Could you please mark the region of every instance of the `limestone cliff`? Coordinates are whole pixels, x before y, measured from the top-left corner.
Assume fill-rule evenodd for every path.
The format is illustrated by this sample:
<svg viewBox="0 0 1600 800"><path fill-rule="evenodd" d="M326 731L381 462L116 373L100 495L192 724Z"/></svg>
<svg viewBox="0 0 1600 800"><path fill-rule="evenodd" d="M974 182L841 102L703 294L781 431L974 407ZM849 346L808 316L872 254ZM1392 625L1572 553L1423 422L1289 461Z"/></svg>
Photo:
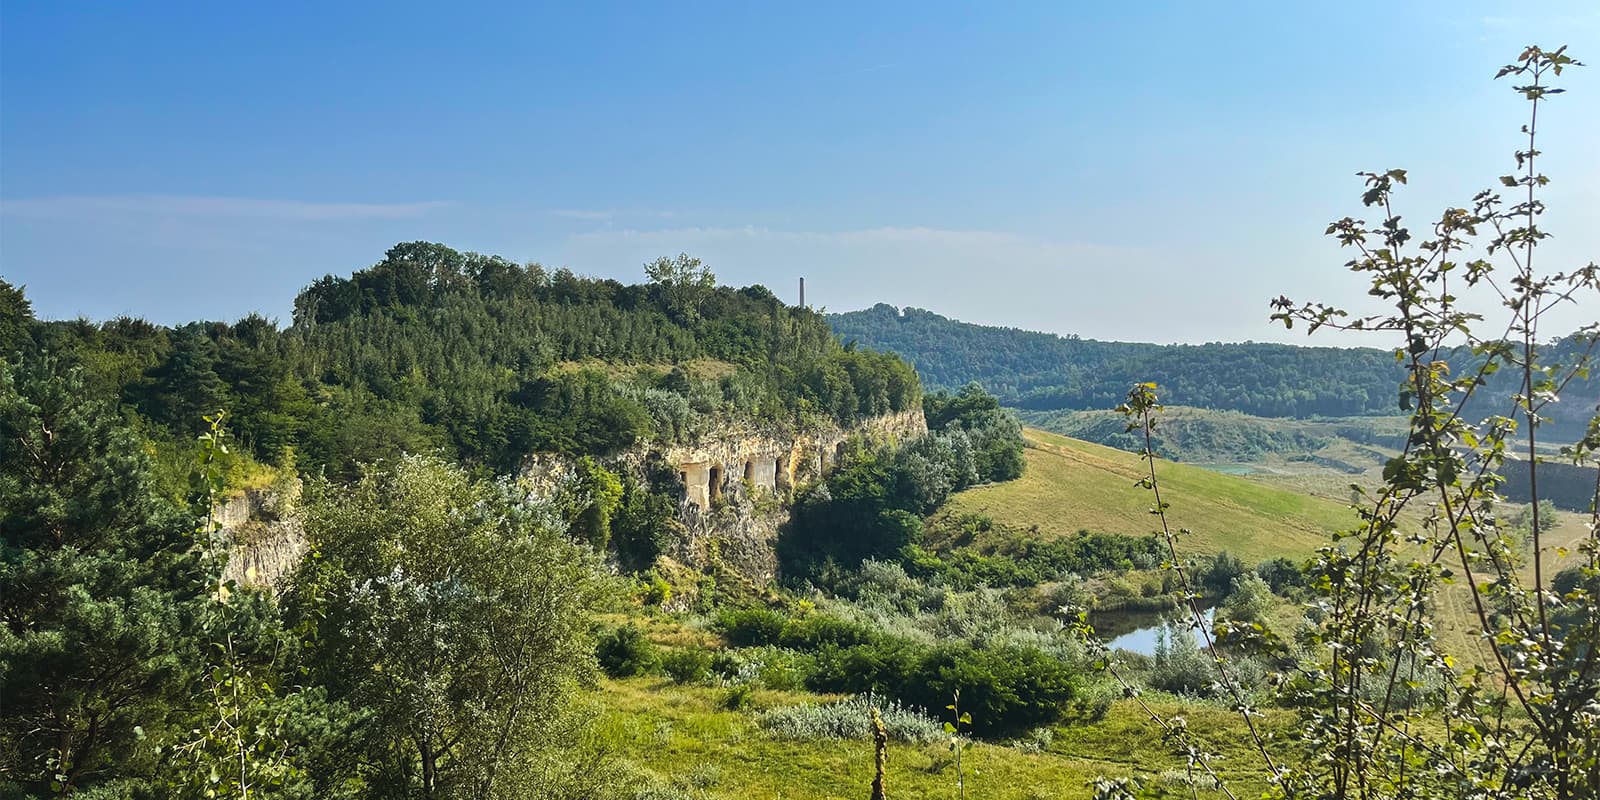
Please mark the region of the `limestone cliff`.
<svg viewBox="0 0 1600 800"><path fill-rule="evenodd" d="M779 528L788 519L793 490L824 476L834 465L851 436L861 436L875 443L892 443L927 433L922 410L918 410L873 418L854 428L822 427L801 430L740 424L721 426L691 442L665 446L644 444L607 461L608 468L644 479L651 461L663 462L676 476L683 491L678 518L684 528L665 557L699 571L727 569L759 586L775 578L777 566L775 545ZM569 468L560 458L535 454L528 459L522 474L540 487L552 489Z"/></svg>
<svg viewBox="0 0 1600 800"><path fill-rule="evenodd" d="M678 515L682 528L666 558L699 571L728 570L758 586L773 580L777 567L775 547L779 528L788 519L793 490L823 477L834 465L851 436L861 436L875 443L893 443L927 433L923 413L918 410L873 418L854 428L822 427L801 430L741 424L721 426L689 443L666 445L644 443L605 461L610 470L629 473L642 482L663 464L676 475L683 491ZM247 491L218 505L218 519L230 543L229 563L224 577L248 586L275 587L293 570L308 548L297 514L298 486ZM526 460L520 476L532 483L535 494L554 491L573 467L567 459L537 453Z"/></svg>
<svg viewBox="0 0 1600 800"><path fill-rule="evenodd" d="M307 550L307 543L296 510L299 486L296 482L290 486L246 491L221 503L217 508L217 520L229 544L229 559L223 577L243 586L274 588L294 569Z"/></svg>
<svg viewBox="0 0 1600 800"><path fill-rule="evenodd" d="M777 573L776 542L779 527L788 520L790 499L795 488L820 479L835 465L849 437L859 435L877 443L889 443L926 433L926 424L921 410L874 418L855 429L828 428L794 433L789 436L728 431L695 444L668 448L664 456L676 467L686 493L679 515L687 531L672 558L702 571L718 566L717 561L759 585L771 581Z"/></svg>

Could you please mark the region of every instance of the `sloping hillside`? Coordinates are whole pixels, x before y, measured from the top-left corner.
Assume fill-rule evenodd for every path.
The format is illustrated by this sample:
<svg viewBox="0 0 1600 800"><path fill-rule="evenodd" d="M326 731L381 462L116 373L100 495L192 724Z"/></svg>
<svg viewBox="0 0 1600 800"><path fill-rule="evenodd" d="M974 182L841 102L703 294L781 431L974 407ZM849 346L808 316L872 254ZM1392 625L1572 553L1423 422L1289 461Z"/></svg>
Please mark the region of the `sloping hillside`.
<svg viewBox="0 0 1600 800"><path fill-rule="evenodd" d="M946 518L978 513L992 518L1000 528L1036 529L1040 538L1067 536L1082 530L1140 536L1157 530L1151 494L1135 485L1146 469L1138 455L1029 428L1025 430L1027 471L1020 480L975 488L956 494L939 514ZM1173 525L1192 530L1179 544L1184 553L1213 553L1225 549L1252 562L1281 555L1302 556L1327 541L1327 533L1356 524L1356 514L1336 501L1302 494L1193 466L1162 461L1157 468Z"/></svg>
<svg viewBox="0 0 1600 800"><path fill-rule="evenodd" d="M1106 341L966 323L926 310L879 304L870 308L826 317L838 338L868 348L896 353L912 363L929 389L953 388L975 380L1009 406L1030 410L1106 410L1120 403L1132 383L1155 381L1166 403L1267 417L1312 418L1399 414L1399 385L1406 375L1388 348L1396 342L1375 337L1371 342L1384 348L1340 348L1254 342L1177 345ZM1568 384L1561 403L1549 406L1544 439L1580 438L1600 396L1600 370ZM1589 350L1588 337L1576 333L1541 345L1541 362L1575 365ZM1505 367L1489 377L1489 391L1481 396L1507 398L1521 384L1520 370ZM1483 357L1459 350L1442 354L1457 375L1476 369ZM1499 401L1469 411L1469 417L1506 412Z"/></svg>
<svg viewBox="0 0 1600 800"><path fill-rule="evenodd" d="M1159 426L1155 432L1155 449L1166 458L1193 463L1255 463L1274 456L1311 464L1322 450L1340 444L1366 449L1364 455L1345 471L1356 472L1388 456L1384 452L1402 446L1406 431L1406 418L1397 416L1348 417L1307 420L1259 417L1235 412L1169 405L1163 409ZM1071 411L1019 411L1023 423L1057 434L1127 450L1139 450L1138 436L1126 431L1126 421L1121 414L1108 408L1103 410ZM1341 465L1330 463L1325 465L1336 469Z"/></svg>
<svg viewBox="0 0 1600 800"><path fill-rule="evenodd" d="M1030 409L1106 409L1121 401L1131 383L1157 381L1171 403L1275 417L1338 416L1393 412L1396 406L1396 385L1402 377L1390 352L1375 349L1315 347L1253 342L1180 345L1103 341L967 323L921 309L878 305L865 310L827 316L838 337L872 349L895 352L913 363L929 388L951 388L976 380L1008 406Z"/></svg>

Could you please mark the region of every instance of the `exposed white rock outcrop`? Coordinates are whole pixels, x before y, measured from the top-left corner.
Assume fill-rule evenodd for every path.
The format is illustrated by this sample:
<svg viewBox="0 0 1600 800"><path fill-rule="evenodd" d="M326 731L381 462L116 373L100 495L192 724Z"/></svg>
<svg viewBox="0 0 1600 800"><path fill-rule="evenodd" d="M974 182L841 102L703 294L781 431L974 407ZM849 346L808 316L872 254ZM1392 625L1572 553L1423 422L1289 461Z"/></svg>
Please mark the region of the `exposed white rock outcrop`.
<svg viewBox="0 0 1600 800"><path fill-rule="evenodd" d="M251 489L220 504L216 511L216 519L229 545L229 559L222 578L243 586L276 589L301 560L309 547L297 512L299 487L296 481L291 486L268 489Z"/></svg>
<svg viewBox="0 0 1600 800"><path fill-rule="evenodd" d="M646 480L651 472L673 471L685 490L678 514L683 530L667 557L695 569L728 568L760 586L777 574L776 543L779 527L788 520L793 490L821 478L834 466L851 436L862 436L875 443L893 443L926 434L926 422L919 410L873 418L854 428L822 427L802 431L732 424L688 443L663 445L644 443L606 461L607 468ZM246 586L278 588L309 549L297 511L299 486L249 490L218 505L217 518L231 550L224 578ZM531 483L535 494L555 492L572 470L572 462L557 455L533 454L525 462L520 476Z"/></svg>

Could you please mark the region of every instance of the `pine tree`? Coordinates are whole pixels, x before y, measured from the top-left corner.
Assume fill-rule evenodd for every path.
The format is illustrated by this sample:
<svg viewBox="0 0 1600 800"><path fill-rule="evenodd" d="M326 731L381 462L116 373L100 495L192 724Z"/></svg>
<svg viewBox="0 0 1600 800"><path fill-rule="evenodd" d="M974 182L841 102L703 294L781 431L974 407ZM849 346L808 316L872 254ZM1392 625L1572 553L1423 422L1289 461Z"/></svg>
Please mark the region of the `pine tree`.
<svg viewBox="0 0 1600 800"><path fill-rule="evenodd" d="M205 587L192 539L193 519L156 492L146 451L111 408L88 395L79 372L45 360L13 368L0 361L0 513L0 694L6 701L0 720L0 791L62 794L99 785L112 792L131 789L154 758L155 741L187 694L195 658L192 618Z"/></svg>
<svg viewBox="0 0 1600 800"><path fill-rule="evenodd" d="M155 404L154 416L173 429L191 434L199 434L204 417L227 405L227 387L216 371L217 351L215 343L196 325L188 325L173 332L172 350L167 359L147 376L152 379Z"/></svg>
<svg viewBox="0 0 1600 800"><path fill-rule="evenodd" d="M33 346L29 330L33 321L31 305L20 287L16 287L0 278L0 359L8 359L21 349Z"/></svg>

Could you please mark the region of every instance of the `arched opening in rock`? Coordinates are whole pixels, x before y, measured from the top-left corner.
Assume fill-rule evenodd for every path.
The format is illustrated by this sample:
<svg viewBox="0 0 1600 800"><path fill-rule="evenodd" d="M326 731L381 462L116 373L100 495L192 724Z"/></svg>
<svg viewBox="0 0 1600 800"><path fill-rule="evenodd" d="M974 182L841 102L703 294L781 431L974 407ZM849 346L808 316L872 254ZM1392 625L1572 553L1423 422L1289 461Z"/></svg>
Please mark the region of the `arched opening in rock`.
<svg viewBox="0 0 1600 800"><path fill-rule="evenodd" d="M702 509L709 508L712 495L710 484L710 471L704 462L698 463L686 463L679 466L679 474L684 486L685 499L692 504Z"/></svg>
<svg viewBox="0 0 1600 800"><path fill-rule="evenodd" d="M779 491L787 491L790 487L790 475L788 470L785 465L785 458L781 457L775 459L773 464L775 489Z"/></svg>
<svg viewBox="0 0 1600 800"><path fill-rule="evenodd" d="M719 465L710 466L709 473L709 498L714 501L722 496L723 468Z"/></svg>
<svg viewBox="0 0 1600 800"><path fill-rule="evenodd" d="M756 466L754 460L748 460L744 463L743 480L748 483L754 484L756 477Z"/></svg>

